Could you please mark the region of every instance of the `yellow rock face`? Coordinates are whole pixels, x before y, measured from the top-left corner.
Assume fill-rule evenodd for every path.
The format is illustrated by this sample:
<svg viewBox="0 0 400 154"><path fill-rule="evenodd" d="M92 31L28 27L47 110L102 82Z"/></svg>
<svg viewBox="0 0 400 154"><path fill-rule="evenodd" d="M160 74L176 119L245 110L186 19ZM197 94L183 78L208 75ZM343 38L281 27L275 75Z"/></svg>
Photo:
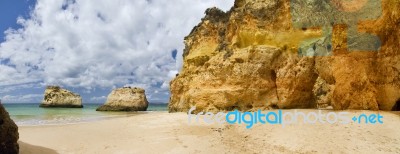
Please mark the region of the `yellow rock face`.
<svg viewBox="0 0 400 154"><path fill-rule="evenodd" d="M369 9L379 3L378 19L357 20L350 7L345 9L334 9L337 4L324 3L317 1L308 5L318 8L315 13L308 10L302 10L304 1L288 0L236 0L235 5L231 10L225 13L216 8L208 9L201 23L193 29L189 36L185 38L184 62L183 69L175 79L170 83L171 95L169 106L170 112L187 112L191 106L196 106L197 111L227 111L237 109L245 111L252 110L278 108L282 109L297 108L318 108L330 106L335 109L400 110L400 0L373 1L373 4L364 6ZM381 44L359 43L363 41L368 42L372 37L364 37L364 32L376 36ZM367 49L378 47L377 51L366 51L357 49ZM331 17L326 11L332 11L337 13ZM368 13L362 12L355 15L362 16ZM356 29L357 35L353 35L352 28ZM320 23L325 23L324 27L316 26ZM359 9L363 7L357 6L352 9ZM337 19L343 17L343 21Z"/></svg>
<svg viewBox="0 0 400 154"><path fill-rule="evenodd" d="M118 88L113 90L108 96L106 103L98 108L97 111L146 111L148 106L148 102L145 95L145 90L140 88L135 88L126 87L122 88Z"/></svg>
<svg viewBox="0 0 400 154"><path fill-rule="evenodd" d="M75 108L81 108L83 107L82 103L82 99L81 96L65 89L63 89L57 86L48 86L45 91L44 98L43 102L41 103L40 107L56 107Z"/></svg>

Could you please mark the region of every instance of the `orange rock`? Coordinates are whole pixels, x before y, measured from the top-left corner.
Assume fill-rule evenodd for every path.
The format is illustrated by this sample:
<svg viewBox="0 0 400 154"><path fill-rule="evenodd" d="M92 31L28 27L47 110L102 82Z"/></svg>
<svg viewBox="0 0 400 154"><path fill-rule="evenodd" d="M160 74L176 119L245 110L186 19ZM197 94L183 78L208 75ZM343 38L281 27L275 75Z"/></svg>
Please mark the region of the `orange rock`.
<svg viewBox="0 0 400 154"><path fill-rule="evenodd" d="M215 8L208 9L202 21L185 39L184 62L182 71L170 84L171 96L169 106L170 112L187 112L191 106L196 106L196 111L225 111L237 109L246 111L250 110L278 108L282 109L303 108L317 108L331 106L335 109L399 110L400 88L400 0L371 1L375 5L367 4L364 9L380 5L373 15L379 18L364 17L368 12L359 12L360 18L351 15L354 11L335 10L334 4L317 1L306 5L313 5L313 9L321 9L314 12L307 10L301 11L304 0L294 4L291 0L280 1L276 0L236 0L234 6L228 13ZM334 15L324 12L322 8L335 11ZM364 51L364 49L373 49L378 47L377 51ZM374 39L374 35L379 41L367 43ZM368 33L372 37L363 37ZM294 9L299 8L300 12Z"/></svg>

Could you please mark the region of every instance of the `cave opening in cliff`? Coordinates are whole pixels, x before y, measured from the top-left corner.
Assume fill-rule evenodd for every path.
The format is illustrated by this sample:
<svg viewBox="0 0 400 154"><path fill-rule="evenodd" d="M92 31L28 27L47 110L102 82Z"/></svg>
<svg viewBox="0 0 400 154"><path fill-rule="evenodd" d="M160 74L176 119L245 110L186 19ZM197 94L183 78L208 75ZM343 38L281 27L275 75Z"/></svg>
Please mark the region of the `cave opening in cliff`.
<svg viewBox="0 0 400 154"><path fill-rule="evenodd" d="M394 106L393 105L392 111L400 111L400 99L398 100L397 101Z"/></svg>

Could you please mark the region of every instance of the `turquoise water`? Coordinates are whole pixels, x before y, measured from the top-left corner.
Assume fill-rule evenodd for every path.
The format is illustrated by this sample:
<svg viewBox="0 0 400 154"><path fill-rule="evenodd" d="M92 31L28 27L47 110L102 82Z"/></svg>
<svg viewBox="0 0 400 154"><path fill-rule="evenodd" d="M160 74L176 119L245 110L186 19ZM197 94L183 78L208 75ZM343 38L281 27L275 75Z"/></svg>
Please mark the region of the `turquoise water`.
<svg viewBox="0 0 400 154"><path fill-rule="evenodd" d="M84 104L84 108L40 108L38 104L3 104L6 109L9 113L11 118L15 121L18 126L44 125L67 124L86 122L121 116L132 115L136 113L129 112L97 112L96 108L102 104ZM147 111L167 111L167 104L150 104Z"/></svg>

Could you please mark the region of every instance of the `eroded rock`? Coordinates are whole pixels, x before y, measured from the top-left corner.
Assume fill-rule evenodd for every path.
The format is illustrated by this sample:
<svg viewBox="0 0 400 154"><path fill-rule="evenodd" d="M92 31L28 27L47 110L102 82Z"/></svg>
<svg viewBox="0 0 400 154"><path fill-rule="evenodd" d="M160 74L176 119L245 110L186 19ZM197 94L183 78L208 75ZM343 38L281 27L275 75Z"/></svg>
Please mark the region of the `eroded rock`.
<svg viewBox="0 0 400 154"><path fill-rule="evenodd" d="M0 153L3 154L17 154L19 151L19 146L17 142L19 138L18 128L17 126L9 116L8 112L5 109L1 104L1 101L0 104Z"/></svg>
<svg viewBox="0 0 400 154"><path fill-rule="evenodd" d="M98 108L97 107L97 111L146 111L148 107L148 102L145 95L145 91L144 89L135 87L136 88L127 87L122 88L114 89L108 96L106 103Z"/></svg>
<svg viewBox="0 0 400 154"><path fill-rule="evenodd" d="M82 99L80 95L74 93L68 90L60 88L59 86L48 86L45 91L44 95L44 99L42 103L41 102L40 107L53 107L72 108L81 108L83 107L82 103Z"/></svg>
<svg viewBox="0 0 400 154"><path fill-rule="evenodd" d="M381 2L377 1L367 5L370 12L373 6L382 8L373 14L364 11L357 14L335 10L333 4L323 1L297 1L263 0L236 0L233 8L229 12L224 12L216 8L207 9L206 15L185 39L184 61L183 68L179 74L170 84L171 95L169 105L169 112L187 112L191 106L196 106L197 111L218 111L239 109L244 111L262 109L278 108L282 109L301 108L314 108L331 106L338 110L346 109L391 110L397 109L396 103L400 98L400 10L400 3L396 1L385 0ZM353 41L368 42L375 37L361 37L363 32L376 36L379 40L376 44L358 43ZM357 15L363 17L370 14L367 19L358 21ZM376 49L378 47L378 51L353 50L355 49ZM303 5L312 5L312 8L304 8ZM334 16L329 16L329 10L333 11ZM355 34L353 22L355 25L358 35Z"/></svg>

